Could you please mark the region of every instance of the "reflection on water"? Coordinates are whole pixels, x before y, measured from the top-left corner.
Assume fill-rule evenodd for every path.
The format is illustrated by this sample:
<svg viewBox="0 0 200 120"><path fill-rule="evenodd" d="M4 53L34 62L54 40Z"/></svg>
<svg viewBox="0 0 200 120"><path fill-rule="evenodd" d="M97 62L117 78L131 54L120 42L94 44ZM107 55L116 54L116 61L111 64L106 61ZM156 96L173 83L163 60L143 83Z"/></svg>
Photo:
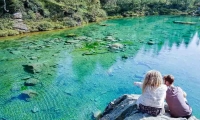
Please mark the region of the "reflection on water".
<svg viewBox="0 0 200 120"><path fill-rule="evenodd" d="M131 84L135 81L141 81L148 70L155 69L161 71L162 74L173 74L175 77L175 84L183 88L188 94L188 100L193 108L194 115L200 118L199 107L200 98L197 98L200 94L197 90L200 86L199 78L200 64L199 65L200 57L199 36L198 25L182 25L173 23L174 20L193 21L198 23L198 18L188 17L152 16L150 17L131 18L125 19L110 20L100 23L108 26L102 26L95 24L70 30L64 31L46 33L7 40L0 40L0 90L0 119L56 119L92 119L92 113L99 110L103 110L110 101L124 94L140 94L141 90ZM116 42L126 46L121 50L111 50L107 47ZM65 36L73 33L79 37L67 37ZM104 40L108 38L113 39L113 41ZM79 43L72 43L68 44L68 42L78 42ZM28 86L26 82L31 82Z"/></svg>

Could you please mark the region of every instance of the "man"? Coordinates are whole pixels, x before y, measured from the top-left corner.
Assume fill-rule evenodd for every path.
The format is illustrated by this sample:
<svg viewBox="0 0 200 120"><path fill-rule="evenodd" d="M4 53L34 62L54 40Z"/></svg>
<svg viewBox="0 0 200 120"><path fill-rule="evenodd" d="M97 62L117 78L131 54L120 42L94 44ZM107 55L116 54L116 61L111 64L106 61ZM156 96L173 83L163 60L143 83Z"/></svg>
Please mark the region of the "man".
<svg viewBox="0 0 200 120"><path fill-rule="evenodd" d="M179 87L177 87L173 85L174 79L175 78L171 75L167 75L163 77L165 85L169 86L168 87L166 94L166 101L168 105L170 112L171 116L174 117L183 117L188 119L192 114L192 110L190 106L188 104L186 100L186 93Z"/></svg>

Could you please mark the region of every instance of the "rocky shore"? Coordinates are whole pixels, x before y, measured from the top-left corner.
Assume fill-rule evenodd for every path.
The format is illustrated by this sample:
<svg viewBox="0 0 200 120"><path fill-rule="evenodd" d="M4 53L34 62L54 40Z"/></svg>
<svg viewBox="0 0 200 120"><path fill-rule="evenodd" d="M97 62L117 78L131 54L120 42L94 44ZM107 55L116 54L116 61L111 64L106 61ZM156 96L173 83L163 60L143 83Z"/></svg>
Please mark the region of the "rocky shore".
<svg viewBox="0 0 200 120"><path fill-rule="evenodd" d="M107 107L106 108L103 113L98 116L96 116L96 119L103 120L186 120L188 119L184 118L171 118L169 112L165 112L165 114L155 117L149 115L145 113L138 112L136 104L136 102L140 95L133 94L129 95L126 94L116 99L109 103ZM191 116L188 120L193 120L198 120L195 116ZM165 108L167 108L167 105L165 105Z"/></svg>

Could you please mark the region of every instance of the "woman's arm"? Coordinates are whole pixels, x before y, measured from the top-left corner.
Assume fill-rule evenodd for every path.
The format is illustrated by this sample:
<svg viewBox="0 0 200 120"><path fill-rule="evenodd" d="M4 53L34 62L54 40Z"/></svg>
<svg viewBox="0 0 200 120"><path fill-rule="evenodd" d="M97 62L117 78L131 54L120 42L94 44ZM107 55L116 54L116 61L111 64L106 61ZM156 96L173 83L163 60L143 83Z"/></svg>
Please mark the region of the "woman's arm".
<svg viewBox="0 0 200 120"><path fill-rule="evenodd" d="M142 84L144 83L141 82L134 82L134 85L139 87L142 88Z"/></svg>

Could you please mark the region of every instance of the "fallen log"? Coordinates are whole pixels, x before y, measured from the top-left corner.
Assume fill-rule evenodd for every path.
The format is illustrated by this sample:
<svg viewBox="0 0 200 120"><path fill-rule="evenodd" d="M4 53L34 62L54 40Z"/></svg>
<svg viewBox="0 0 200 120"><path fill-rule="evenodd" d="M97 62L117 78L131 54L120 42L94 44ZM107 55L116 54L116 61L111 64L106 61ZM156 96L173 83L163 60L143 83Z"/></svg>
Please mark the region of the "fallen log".
<svg viewBox="0 0 200 120"><path fill-rule="evenodd" d="M182 24L188 24L193 25L197 23L195 22L191 22L179 21L173 21L173 23Z"/></svg>

